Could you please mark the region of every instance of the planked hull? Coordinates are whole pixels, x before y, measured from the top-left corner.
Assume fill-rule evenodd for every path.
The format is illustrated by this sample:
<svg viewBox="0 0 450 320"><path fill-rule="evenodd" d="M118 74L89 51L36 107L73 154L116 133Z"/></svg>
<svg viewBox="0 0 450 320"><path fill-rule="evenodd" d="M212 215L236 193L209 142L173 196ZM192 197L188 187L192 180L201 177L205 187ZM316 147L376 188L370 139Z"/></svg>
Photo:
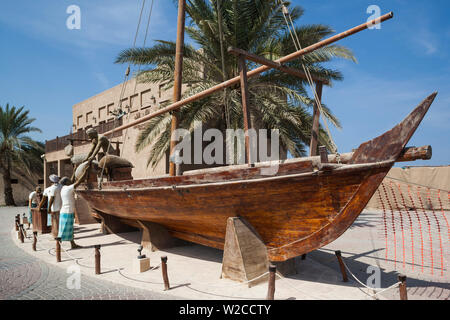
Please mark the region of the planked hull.
<svg viewBox="0 0 450 320"><path fill-rule="evenodd" d="M434 94L422 102L404 121L383 135L364 144L356 151L348 165L328 165L314 159L296 159L280 162L277 176L261 176L261 164L254 168L238 166L209 169L180 176L105 183L102 190L95 189L77 190L78 194L85 199L93 210L129 221L149 221L162 225L175 237L223 250L226 227L228 217L241 217L253 227L267 247L270 261L283 261L319 248L333 241L348 229L359 215L399 156L435 98Z"/></svg>

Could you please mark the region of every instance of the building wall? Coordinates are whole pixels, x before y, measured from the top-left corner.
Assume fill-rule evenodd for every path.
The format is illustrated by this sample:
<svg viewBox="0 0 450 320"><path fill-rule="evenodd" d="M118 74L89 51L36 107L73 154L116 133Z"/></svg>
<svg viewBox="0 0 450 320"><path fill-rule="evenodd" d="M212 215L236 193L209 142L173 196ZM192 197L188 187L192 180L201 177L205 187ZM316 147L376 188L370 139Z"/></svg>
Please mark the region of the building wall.
<svg viewBox="0 0 450 320"><path fill-rule="evenodd" d="M123 118L123 124L133 121L157 110L161 104L168 103L171 98L171 91L164 91L161 84L148 84L136 83L135 78L127 81L73 106L73 119L74 131L83 130L101 123L115 118L110 112L116 110L119 106L119 101L122 101L121 109L129 114ZM121 155L134 164L134 168L132 174L135 179L162 175L167 173L168 165L164 158L156 168L147 167L147 160L150 153L150 148L140 153L135 153L135 143L140 131L141 126L136 126L123 131L121 136L110 140L114 142L121 142L120 147ZM90 148L90 144L75 148L75 154L88 153ZM120 97L123 88L125 93ZM60 158L62 155L58 155L54 158Z"/></svg>
<svg viewBox="0 0 450 320"><path fill-rule="evenodd" d="M41 177L37 176L33 176L31 182L26 181L19 175L13 172L12 175L12 179L17 179L18 183L12 184L13 191L13 195L16 205L28 205L28 198L29 194L33 191L38 184ZM0 205L5 205L4 189L3 176L4 175L0 174ZM43 187L43 183L39 186Z"/></svg>

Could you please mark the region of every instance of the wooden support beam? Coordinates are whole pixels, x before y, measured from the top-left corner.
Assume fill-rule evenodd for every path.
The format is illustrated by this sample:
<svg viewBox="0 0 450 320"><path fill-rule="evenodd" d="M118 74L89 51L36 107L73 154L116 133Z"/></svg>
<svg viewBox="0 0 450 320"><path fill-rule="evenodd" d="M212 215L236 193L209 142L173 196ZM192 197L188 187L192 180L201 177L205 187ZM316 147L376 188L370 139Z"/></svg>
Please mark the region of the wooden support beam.
<svg viewBox="0 0 450 320"><path fill-rule="evenodd" d="M319 150L320 158L321 163L327 163L329 162L328 158L328 154L325 146L319 146Z"/></svg>
<svg viewBox="0 0 450 320"><path fill-rule="evenodd" d="M248 81L247 76L247 69L245 56L241 55L239 57L239 68L241 88L242 104L244 120L245 144L246 158L247 164L251 165L255 159L251 159L250 144L249 127L250 127L249 123L250 119L249 104Z"/></svg>
<svg viewBox="0 0 450 320"><path fill-rule="evenodd" d="M404 149L399 157L395 162L406 162L418 160L427 160L431 159L432 155L432 147L429 145L419 147L408 147ZM344 153L339 155L340 162L344 164L348 163L351 159L354 153L350 152L348 153ZM329 155L329 162L336 163L337 161L336 155L332 154L333 155ZM314 157L310 159L314 160Z"/></svg>
<svg viewBox="0 0 450 320"><path fill-rule="evenodd" d="M61 242L60 244L61 238L55 238L55 252L56 260L57 262L61 262Z"/></svg>
<svg viewBox="0 0 450 320"><path fill-rule="evenodd" d="M400 156L399 160L396 161L399 162L414 161L419 159L422 160L428 160L432 158L432 147L429 145L425 146L419 147L408 147L403 150Z"/></svg>
<svg viewBox="0 0 450 320"><path fill-rule="evenodd" d="M185 20L185 14L186 0L178 0L178 11L177 34L176 51L175 62L174 79L174 83L173 100L175 103L181 100L182 82L183 54L184 42ZM171 125L171 135L178 127L179 121L177 112L173 110L172 114ZM175 163L169 162L169 172L170 176L176 176L176 170ZM177 142L171 139L170 144L170 155L173 155L174 150L176 146Z"/></svg>
<svg viewBox="0 0 450 320"><path fill-rule="evenodd" d="M407 293L406 280L406 276L404 275L399 275L398 277L399 283L400 281L399 288L400 300L408 300Z"/></svg>
<svg viewBox="0 0 450 320"><path fill-rule="evenodd" d="M101 274L101 256L100 249L101 245L96 245L94 246L95 254L95 274L97 275Z"/></svg>
<svg viewBox="0 0 450 320"><path fill-rule="evenodd" d="M226 278L235 281L244 282L248 281L248 287L254 286L269 279L265 276L259 277L267 272L269 265L267 249L260 237L250 224L248 224L243 218L233 217L229 217L227 223L225 241L222 265L222 278Z"/></svg>
<svg viewBox="0 0 450 320"><path fill-rule="evenodd" d="M248 52L239 48L229 47L227 52L237 56L245 56L246 59L278 70L289 74L303 79L307 79L306 74L302 71L288 67L284 66L279 62L273 61L257 55ZM313 81L317 82L321 82L324 84L329 85L329 81L326 79L312 75L311 74Z"/></svg>
<svg viewBox="0 0 450 320"><path fill-rule="evenodd" d="M162 256L161 259L161 265L162 275L164 283L164 291L166 291L170 289L170 285L168 276L167 267L167 260L168 260L167 256Z"/></svg>
<svg viewBox="0 0 450 320"><path fill-rule="evenodd" d="M268 291L267 295L266 300L274 300L275 289L276 271L276 266L272 264L269 267L269 274L268 287Z"/></svg>
<svg viewBox="0 0 450 320"><path fill-rule="evenodd" d="M318 108L317 103L314 104L313 120L312 131L311 135L310 148L310 156L316 156L317 154L317 147L319 130L319 126L320 112ZM323 86L322 82L317 82L316 85L316 91L319 101L321 101L322 95L322 90Z"/></svg>
<svg viewBox="0 0 450 320"><path fill-rule="evenodd" d="M335 254L338 260L339 264L343 279L343 282L348 282L348 278L346 272L344 264L342 259L341 252L340 250L336 251L335 250Z"/></svg>

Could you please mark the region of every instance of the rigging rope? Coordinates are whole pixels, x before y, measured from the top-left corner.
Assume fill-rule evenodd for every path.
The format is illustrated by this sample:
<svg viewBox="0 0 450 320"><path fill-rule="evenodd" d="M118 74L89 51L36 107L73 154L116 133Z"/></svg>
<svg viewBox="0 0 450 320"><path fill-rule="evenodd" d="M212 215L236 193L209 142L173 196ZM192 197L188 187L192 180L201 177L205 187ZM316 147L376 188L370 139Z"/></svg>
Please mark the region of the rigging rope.
<svg viewBox="0 0 450 320"><path fill-rule="evenodd" d="M154 2L154 0L152 0L148 17L145 35L143 44L142 48L144 49L145 47L148 35L148 32L152 14ZM125 134L123 140L123 144L122 148L120 152L120 157L124 156L123 155L125 145L127 137L128 130L129 128L125 129ZM138 65L138 70L136 74L136 78L133 91L131 96L135 96L134 95L136 91L137 83L137 76L140 72L141 68L141 64ZM131 111L132 106L131 103L131 99L130 101L130 108L126 118L128 120L131 114L130 109ZM144 53L142 53L142 57L144 57Z"/></svg>
<svg viewBox="0 0 450 320"><path fill-rule="evenodd" d="M326 119L326 115L323 110L321 100L318 96L317 92L314 86L314 81L311 76L310 69L305 65L304 61L304 57L302 55L301 59L302 67L304 71L311 90L313 93L315 102L324 122L330 142L332 150L331 149L332 153L338 153L338 149L333 139ZM295 47L297 51L301 50L302 48L301 44L295 29L291 15L289 11L285 5L283 0L279 0L279 2L282 7L282 12L287 26Z"/></svg>
<svg viewBox="0 0 450 320"><path fill-rule="evenodd" d="M119 96L118 106L118 110L121 110L123 97L124 94L126 89L128 79L130 72L130 67L131 63L129 62L127 67L122 85L121 92ZM133 49L135 48L138 34L139 32L143 12L145 5L146 0L143 0L142 6L140 12L139 18L137 26L133 43ZM98 182L98 189L101 190L103 181L105 166L106 168L106 161L105 164L102 168L100 180ZM108 146L107 151L105 156L107 156L111 146L111 140L108 140ZM114 121L113 130L116 128L116 125L119 119L117 115ZM114 134L113 134L111 138L112 140ZM119 141L119 137L117 141L118 143Z"/></svg>

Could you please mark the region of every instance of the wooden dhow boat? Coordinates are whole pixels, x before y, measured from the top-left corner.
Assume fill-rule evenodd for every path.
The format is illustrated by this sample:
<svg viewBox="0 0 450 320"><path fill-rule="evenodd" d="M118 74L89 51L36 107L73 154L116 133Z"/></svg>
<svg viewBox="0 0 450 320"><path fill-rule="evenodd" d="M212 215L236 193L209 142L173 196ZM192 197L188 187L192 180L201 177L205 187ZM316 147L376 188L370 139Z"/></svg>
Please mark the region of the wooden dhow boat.
<svg viewBox="0 0 450 320"><path fill-rule="evenodd" d="M267 249L267 256L269 261L284 261L322 247L336 239L348 229L362 211L388 172L395 162L431 157L431 148L405 149L406 145L424 117L437 93L429 96L400 123L391 130L372 140L364 143L354 152L338 156L323 154L316 156L279 161L277 174L270 176L261 175L261 169L274 163L261 163L231 166L191 171L177 177L172 162L169 176L145 179L103 182L101 188L81 187L76 191L104 221L112 217L132 226L145 228L146 224L157 225L173 237L224 250L227 227L227 220L231 217L241 218L258 237ZM241 84L244 114L244 130L249 129L247 79L273 68L302 77L305 73L287 67L282 64L394 17L390 13L293 53L276 61L271 61L232 47L229 52L239 56L241 75L187 98L181 100L181 80L182 50L184 31L184 0L179 0L178 13L178 29L173 103L148 115L107 132L107 137L115 132L144 122L161 114L176 110L185 105L232 85ZM245 59L253 61L263 65L247 73ZM315 112L312 138L317 137L319 112ZM177 129L177 115L172 113L172 129ZM325 81L312 77L319 89ZM247 160L250 142L246 141ZM171 155L174 150L171 144Z"/></svg>
<svg viewBox="0 0 450 320"><path fill-rule="evenodd" d="M396 127L380 136L363 144L353 153L341 155L342 163L338 165L336 155L331 155L324 161L318 156L280 161L278 172L275 176L261 176L261 168L271 164L259 162L254 168L244 165L214 168L187 172L183 175L137 180L104 182L102 189L77 190L78 194L89 203L91 208L102 215L111 215L130 225L139 226L138 222L152 222L163 226L174 237L220 249L224 248L227 221L228 217L241 217L258 233L267 248L270 261L284 261L319 248L335 240L349 228L362 211L390 169L396 161L417 159L413 151L405 152L405 147L435 98L436 92L426 99ZM419 154L419 158L429 158L431 152L430 148Z"/></svg>

